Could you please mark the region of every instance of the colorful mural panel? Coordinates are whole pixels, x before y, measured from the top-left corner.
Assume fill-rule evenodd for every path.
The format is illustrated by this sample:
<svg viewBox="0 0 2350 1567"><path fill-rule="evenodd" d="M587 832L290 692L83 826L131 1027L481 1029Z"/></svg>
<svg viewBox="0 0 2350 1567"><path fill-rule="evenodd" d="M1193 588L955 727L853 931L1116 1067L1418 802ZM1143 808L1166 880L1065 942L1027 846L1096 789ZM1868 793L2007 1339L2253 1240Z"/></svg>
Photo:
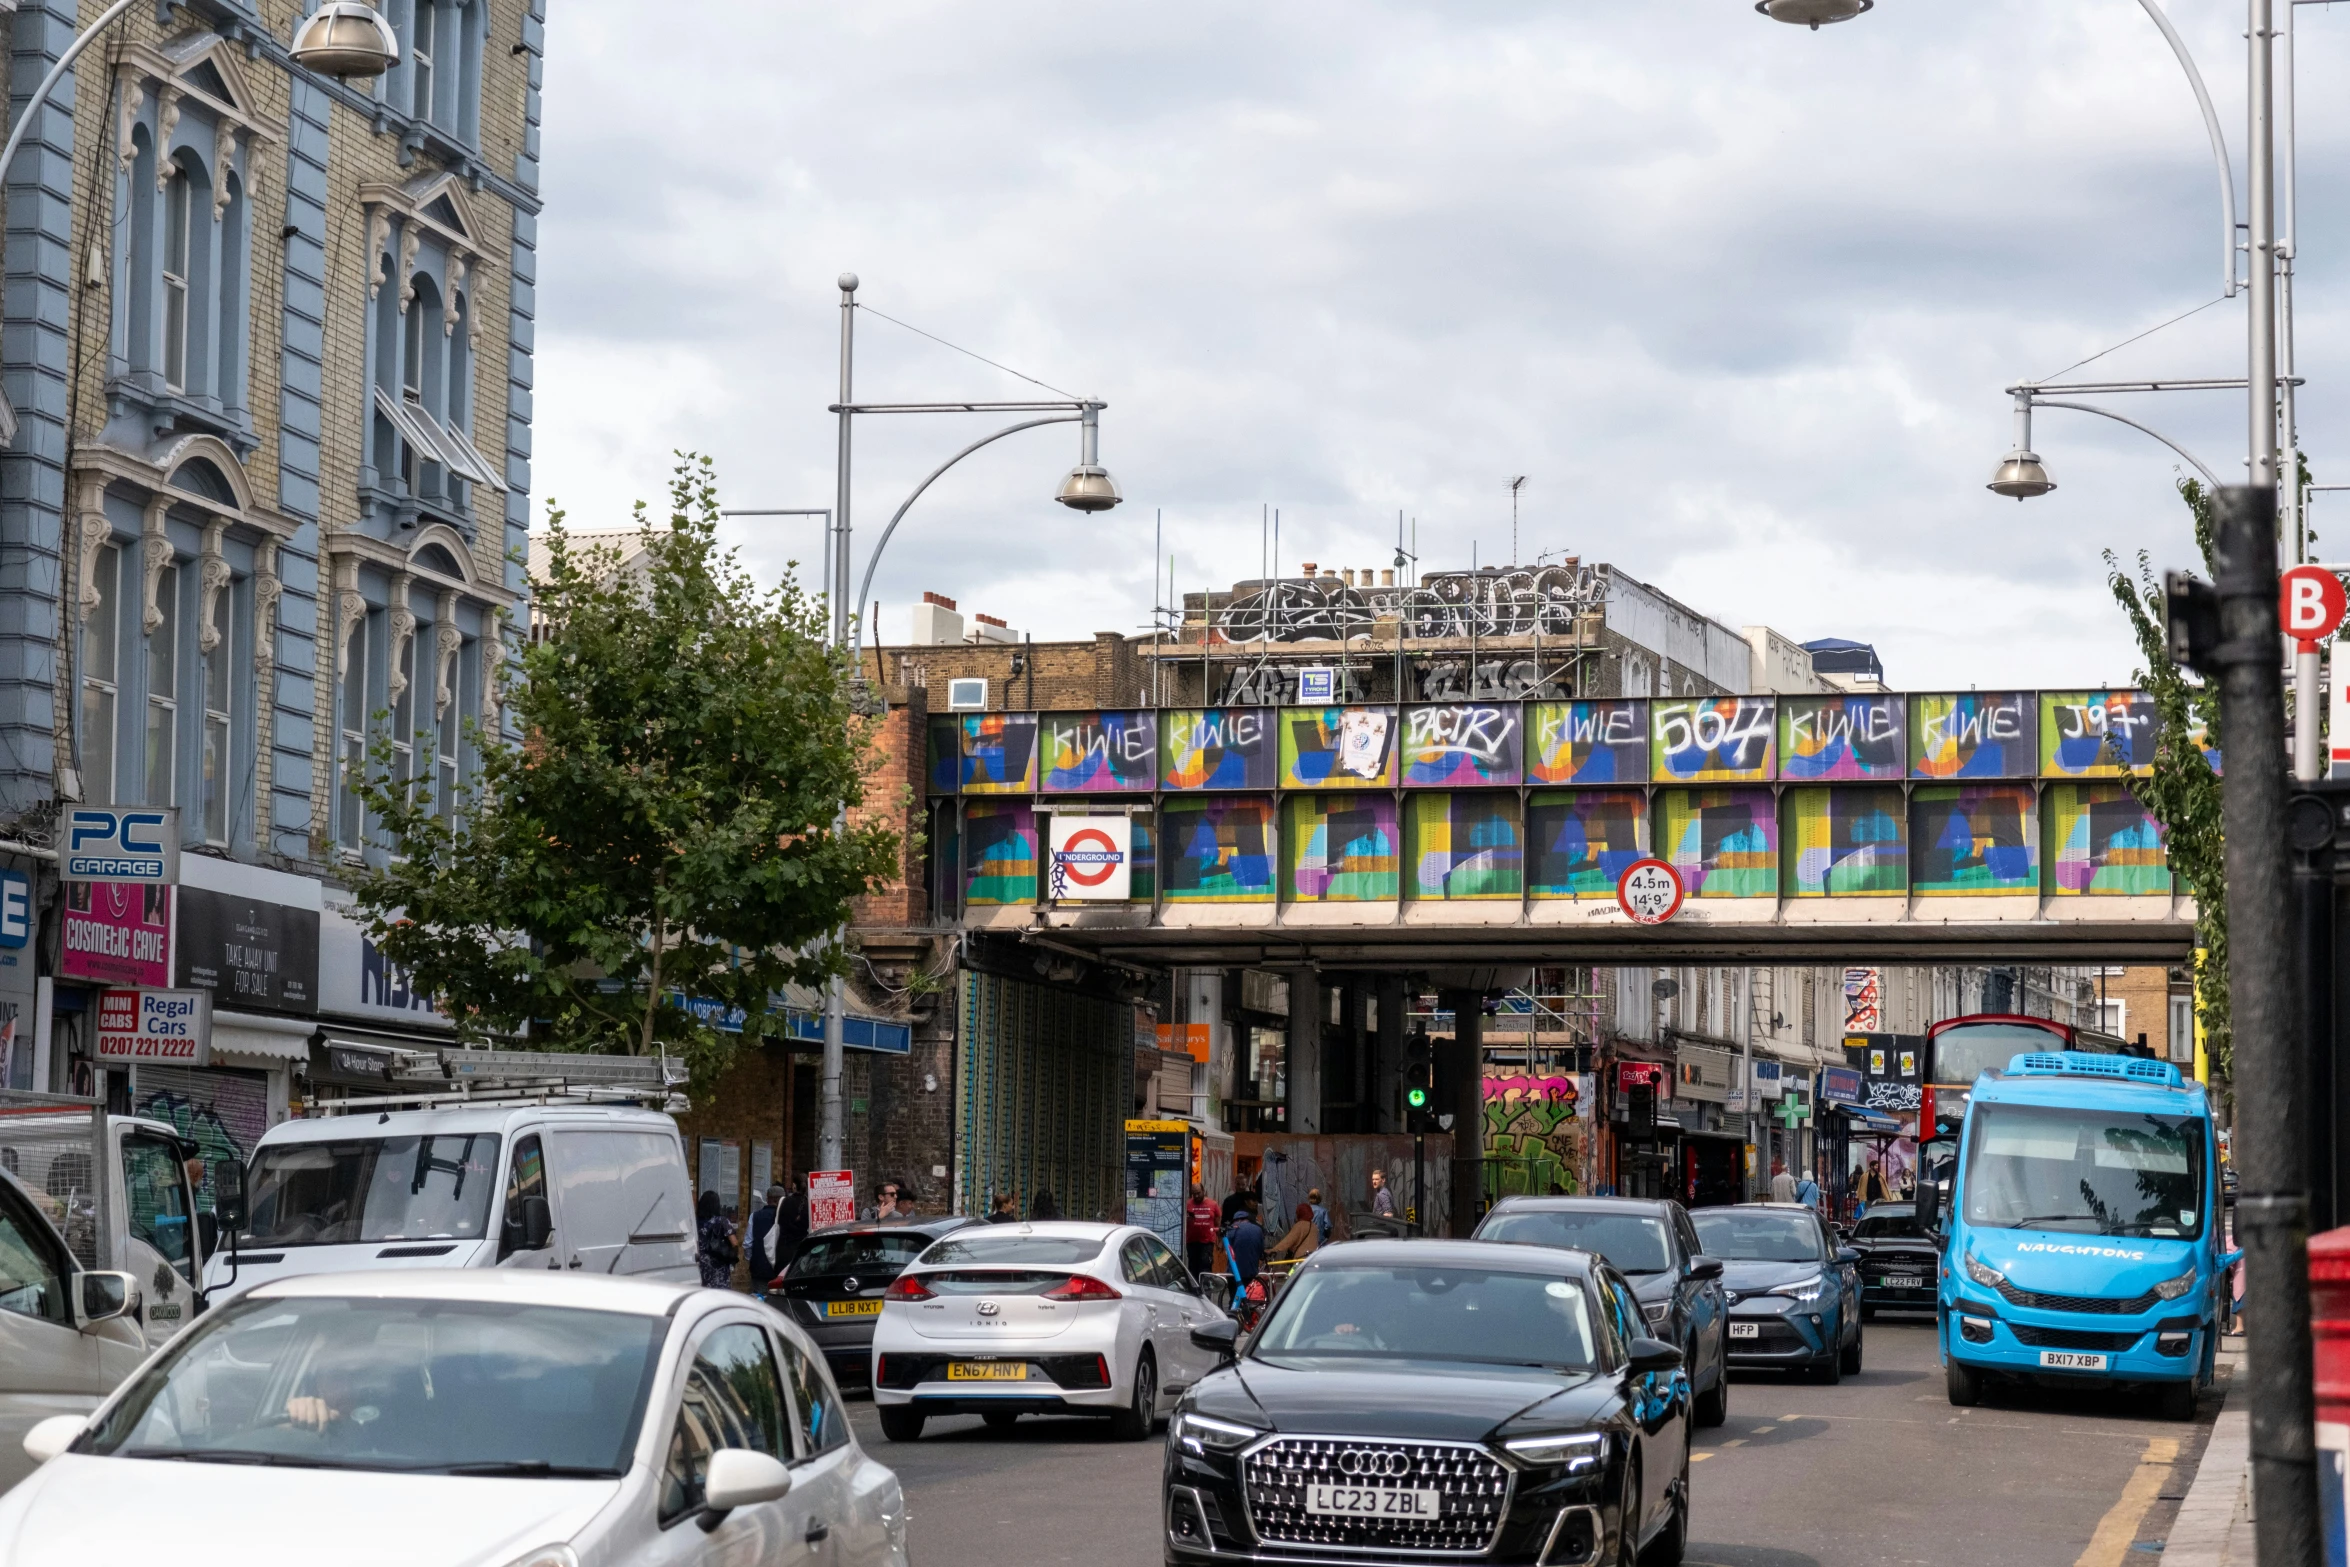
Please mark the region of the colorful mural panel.
<svg viewBox="0 0 2350 1567"><path fill-rule="evenodd" d="M1154 900L1156 890L1155 825L1148 811L1136 811L1132 817L1130 848L1130 901L1148 904Z"/></svg>
<svg viewBox="0 0 2350 1567"><path fill-rule="evenodd" d="M1775 699L1766 697L1715 697L1678 701L1657 701L1650 704L1653 780L1659 782L1771 781L1776 756Z"/></svg>
<svg viewBox="0 0 2350 1567"><path fill-rule="evenodd" d="M1282 841L1286 898L1299 902L1394 901L1400 893L1400 840L1396 802L1387 795L1367 793L1295 796L1283 800Z"/></svg>
<svg viewBox="0 0 2350 1567"><path fill-rule="evenodd" d="M1649 745L1644 702L1632 700L1533 703L1526 708L1532 748L1527 763L1528 782L1540 784L1603 784L1646 783L1649 777Z"/></svg>
<svg viewBox="0 0 2350 1567"><path fill-rule="evenodd" d="M2037 710L2030 692L1981 693L1971 692L1911 696L1909 728L1911 775L1923 779L1976 779L2029 778L2037 775Z"/></svg>
<svg viewBox="0 0 2350 1567"><path fill-rule="evenodd" d="M926 734L926 769L928 793L934 797L951 797L960 793L961 779L960 723L954 717L934 715L928 719Z"/></svg>
<svg viewBox="0 0 2350 1567"><path fill-rule="evenodd" d="M1026 794L1034 791L1038 716L1033 713L988 713L960 715L952 719L959 771L959 792L966 795Z"/></svg>
<svg viewBox="0 0 2350 1567"><path fill-rule="evenodd" d="M1484 1156L1498 1173L1500 1195L1578 1193L1586 1156L1585 1139L1592 1106L1587 1102L1592 1078L1571 1076L1486 1075L1482 1081L1484 1120Z"/></svg>
<svg viewBox="0 0 2350 1567"><path fill-rule="evenodd" d="M1530 853L1531 896L1537 899L1612 898L1623 871L1648 852L1647 802L1643 793L1627 789L1535 793L1528 801L1527 837Z"/></svg>
<svg viewBox="0 0 2350 1567"><path fill-rule="evenodd" d="M1391 707L1284 708L1279 714L1281 783L1284 788L1313 789L1393 785L1397 744L1396 710Z"/></svg>
<svg viewBox="0 0 2350 1567"><path fill-rule="evenodd" d="M1911 801L1912 891L1921 895L2007 895L2039 891L2039 829L2037 803L2030 785L1934 785L1915 788Z"/></svg>
<svg viewBox="0 0 2350 1567"><path fill-rule="evenodd" d="M1906 803L1900 786L1886 787L1811 787L1788 790L1785 796L1785 896L1793 897L1864 895L1900 895L1906 892L1909 876Z"/></svg>
<svg viewBox="0 0 2350 1567"><path fill-rule="evenodd" d="M2124 784L2057 784L2047 788L2050 889L2057 895L2162 895L2172 891L2172 878L2165 859L2161 826Z"/></svg>
<svg viewBox="0 0 2350 1567"><path fill-rule="evenodd" d="M1432 900L1517 899L1524 890L1524 837L1517 798L1512 794L1434 793L1409 796L1406 802L1407 852L1412 870L1406 896Z"/></svg>
<svg viewBox="0 0 2350 1567"><path fill-rule="evenodd" d="M1039 842L1035 812L1028 804L1009 801L977 800L967 806L965 835L968 851L965 903L972 906L1004 906L1034 904L1038 898Z"/></svg>
<svg viewBox="0 0 2350 1567"><path fill-rule="evenodd" d="M1831 697L1792 696L1779 698L1779 777L1785 781L1899 780L1907 775L1908 760L1906 699L1897 695L1854 695Z"/></svg>
<svg viewBox="0 0 2350 1567"><path fill-rule="evenodd" d="M1766 789L1662 790L1658 794L1657 854L1676 867L1690 897L1776 897L1779 890L1779 833L1774 796Z"/></svg>
<svg viewBox="0 0 2350 1567"><path fill-rule="evenodd" d="M1157 715L1150 711L1046 713L1038 721L1038 746L1042 793L1148 793L1155 787L1158 764Z"/></svg>
<svg viewBox="0 0 2350 1567"><path fill-rule="evenodd" d="M1169 801L1160 806L1158 845L1167 903L1233 902L1271 902L1275 893L1272 859L1272 802L1263 796Z"/></svg>
<svg viewBox="0 0 2350 1567"><path fill-rule="evenodd" d="M1517 785L1521 778L1523 739L1521 703L1496 704L1428 705L1407 707L1403 712L1402 771L1406 787L1456 788Z"/></svg>
<svg viewBox="0 0 2350 1567"><path fill-rule="evenodd" d="M2042 692L2040 698L2040 776L2047 778L2106 778L2151 774L2159 723L2151 695L2135 691Z"/></svg>
<svg viewBox="0 0 2350 1567"><path fill-rule="evenodd" d="M1160 713L1162 785L1169 790L1269 790L1275 786L1278 771L1277 710L1265 708L1232 708L1224 709L1171 709Z"/></svg>

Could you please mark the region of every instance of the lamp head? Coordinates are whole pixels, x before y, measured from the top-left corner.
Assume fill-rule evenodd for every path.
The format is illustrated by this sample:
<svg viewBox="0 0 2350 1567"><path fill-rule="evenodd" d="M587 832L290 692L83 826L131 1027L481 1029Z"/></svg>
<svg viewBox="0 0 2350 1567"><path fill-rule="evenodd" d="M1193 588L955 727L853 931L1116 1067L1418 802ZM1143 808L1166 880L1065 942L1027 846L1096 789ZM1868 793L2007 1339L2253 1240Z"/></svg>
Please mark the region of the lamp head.
<svg viewBox="0 0 2350 1567"><path fill-rule="evenodd" d="M1055 498L1062 504L1080 512L1102 512L1121 504L1122 497L1107 470L1098 464L1082 463L1070 469Z"/></svg>
<svg viewBox="0 0 2350 1567"><path fill-rule="evenodd" d="M2045 495L2057 487L2036 454L2026 449L2019 448L2010 452L1999 466L1987 487L1994 493L2020 501Z"/></svg>
<svg viewBox="0 0 2350 1567"><path fill-rule="evenodd" d="M320 74L346 79L378 76L398 62L400 55L397 39L386 19L366 0L330 0L297 26L289 51L295 63Z"/></svg>
<svg viewBox="0 0 2350 1567"><path fill-rule="evenodd" d="M1785 23L1808 26L1815 31L1824 24L1847 21L1873 8L1874 0L1757 0L1756 9L1764 15Z"/></svg>

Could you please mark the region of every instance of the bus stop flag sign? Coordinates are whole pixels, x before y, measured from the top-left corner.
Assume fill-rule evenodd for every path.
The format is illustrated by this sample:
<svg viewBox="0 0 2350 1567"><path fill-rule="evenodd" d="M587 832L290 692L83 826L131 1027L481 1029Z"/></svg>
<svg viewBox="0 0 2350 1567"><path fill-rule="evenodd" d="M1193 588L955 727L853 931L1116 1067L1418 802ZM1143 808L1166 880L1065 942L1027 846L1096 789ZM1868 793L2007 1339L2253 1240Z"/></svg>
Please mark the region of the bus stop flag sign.
<svg viewBox="0 0 2350 1567"><path fill-rule="evenodd" d="M2283 572L2280 584L2280 624L2286 634L2295 638L2302 652L2315 652L2318 644L2331 638L2341 625L2350 606L2341 581L2332 569L2315 565L2301 565Z"/></svg>
<svg viewBox="0 0 2350 1567"><path fill-rule="evenodd" d="M1682 906L1686 892L1681 877L1672 865L1657 858L1642 858L1626 868L1618 882L1617 893L1619 905L1630 920L1647 925L1661 924L1675 916Z"/></svg>

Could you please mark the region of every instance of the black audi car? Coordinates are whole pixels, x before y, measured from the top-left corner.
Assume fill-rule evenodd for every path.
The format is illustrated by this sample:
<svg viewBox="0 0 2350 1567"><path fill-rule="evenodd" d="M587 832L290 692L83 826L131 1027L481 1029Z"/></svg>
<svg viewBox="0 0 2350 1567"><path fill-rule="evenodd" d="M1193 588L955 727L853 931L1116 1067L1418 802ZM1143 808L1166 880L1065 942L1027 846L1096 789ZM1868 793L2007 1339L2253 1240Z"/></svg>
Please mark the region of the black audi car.
<svg viewBox="0 0 2350 1567"><path fill-rule="evenodd" d="M845 1389L871 1386L871 1341L885 1290L911 1262L941 1236L979 1221L966 1217L942 1217L933 1220L890 1224L862 1223L818 1229L800 1241L767 1292L768 1303L804 1330L823 1352L836 1383Z"/></svg>
<svg viewBox="0 0 2350 1567"><path fill-rule="evenodd" d="M1864 1320L1872 1319L1879 1310L1936 1311L1940 1249L1919 1224L1913 1203L1888 1201L1872 1204L1853 1229L1847 1244L1860 1254L1861 1313Z"/></svg>
<svg viewBox="0 0 2350 1567"><path fill-rule="evenodd" d="M1307 1259L1244 1342L1230 1320L1195 1329L1194 1344L1229 1358L1186 1392L1170 1424L1164 1473L1164 1552L1170 1567L1313 1561L1398 1564L1451 1556L1498 1564L1680 1563L1688 1535L1690 1395L1678 1348L1649 1336L1630 1283L1602 1259L1571 1250L1474 1242L1379 1240L1334 1245Z"/></svg>
<svg viewBox="0 0 2350 1567"><path fill-rule="evenodd" d="M1502 1198L1482 1219L1472 1239L1577 1248L1602 1256L1629 1279L1646 1317L1648 1334L1681 1347L1694 1393L1696 1424L1708 1428L1726 1422L1728 1395L1727 1299L1719 1260L1706 1257L1688 1211L1670 1199L1513 1197Z"/></svg>

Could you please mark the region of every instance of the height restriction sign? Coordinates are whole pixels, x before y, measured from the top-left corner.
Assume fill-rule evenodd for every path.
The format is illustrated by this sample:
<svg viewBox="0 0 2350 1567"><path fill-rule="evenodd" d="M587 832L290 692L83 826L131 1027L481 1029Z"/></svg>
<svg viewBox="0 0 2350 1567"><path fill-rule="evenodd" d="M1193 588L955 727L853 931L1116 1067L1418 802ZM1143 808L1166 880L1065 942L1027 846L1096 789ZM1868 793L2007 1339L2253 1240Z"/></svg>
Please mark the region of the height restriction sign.
<svg viewBox="0 0 2350 1567"><path fill-rule="evenodd" d="M1674 917L1682 907L1685 890L1678 872L1667 862L1654 858L1644 858L1630 865L1618 880L1617 893L1619 905L1630 919L1643 924L1660 924Z"/></svg>

